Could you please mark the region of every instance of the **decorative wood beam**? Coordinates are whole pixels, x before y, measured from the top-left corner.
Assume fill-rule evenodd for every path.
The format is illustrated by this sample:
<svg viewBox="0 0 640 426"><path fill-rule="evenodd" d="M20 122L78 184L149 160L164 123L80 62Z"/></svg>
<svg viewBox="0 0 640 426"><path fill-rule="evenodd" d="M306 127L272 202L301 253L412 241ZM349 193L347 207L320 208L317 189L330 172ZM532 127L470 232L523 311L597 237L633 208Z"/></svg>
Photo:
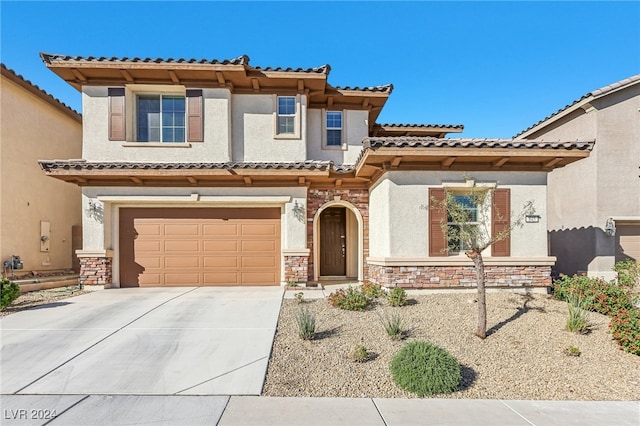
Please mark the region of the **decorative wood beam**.
<svg viewBox="0 0 640 426"><path fill-rule="evenodd" d="M305 92L304 84L304 80L298 80L297 83L297 89L299 94L301 94Z"/></svg>
<svg viewBox="0 0 640 426"><path fill-rule="evenodd" d="M553 166L563 160L563 157L557 157L544 163L543 166L545 168L549 168Z"/></svg>
<svg viewBox="0 0 640 426"><path fill-rule="evenodd" d="M74 75L78 81L82 84L86 84L87 82L86 78L79 70L75 68L71 68L71 70Z"/></svg>
<svg viewBox="0 0 640 426"><path fill-rule="evenodd" d="M251 185L253 181L252 182L252 178L248 176L244 176L243 179L245 184L247 185Z"/></svg>
<svg viewBox="0 0 640 426"><path fill-rule="evenodd" d="M499 168L503 166L509 159L508 157L502 157L504 158L500 158L500 159L493 162L492 165L495 168Z"/></svg>
<svg viewBox="0 0 640 426"><path fill-rule="evenodd" d="M83 184L87 183L87 179L80 177L75 177L75 179L79 184Z"/></svg>
<svg viewBox="0 0 640 426"><path fill-rule="evenodd" d="M306 184L306 180L304 176L300 176L299 178L298 176L298 182L300 185L304 185Z"/></svg>
<svg viewBox="0 0 640 426"><path fill-rule="evenodd" d="M398 156L394 158L391 163L391 168L393 169L397 169L402 161L404 157Z"/></svg>
<svg viewBox="0 0 640 426"><path fill-rule="evenodd" d="M180 82L180 81L176 73L172 70L168 70L168 73L173 83L179 84Z"/></svg>
<svg viewBox="0 0 640 426"><path fill-rule="evenodd" d="M334 101L334 97L333 96L329 96L327 99L327 105L328 107L332 107Z"/></svg>
<svg viewBox="0 0 640 426"><path fill-rule="evenodd" d="M132 181L138 185L143 185L143 180L139 178L134 176L130 176L131 181Z"/></svg>
<svg viewBox="0 0 640 426"><path fill-rule="evenodd" d="M260 86L259 82L257 78L252 78L251 81L252 86L255 93L259 93L260 91Z"/></svg>
<svg viewBox="0 0 640 426"><path fill-rule="evenodd" d="M337 187L341 187L343 182L343 180L341 179L337 179L335 182L335 186Z"/></svg>
<svg viewBox="0 0 640 426"><path fill-rule="evenodd" d="M217 80L220 85L224 86L226 83L226 81L222 72L216 72L215 75Z"/></svg>
<svg viewBox="0 0 640 426"><path fill-rule="evenodd" d="M441 164L443 167L448 168L456 161L457 157L449 157L447 158L441 162Z"/></svg>
<svg viewBox="0 0 640 426"><path fill-rule="evenodd" d="M189 182L189 183L193 184L197 184L198 182L198 180L192 176L187 176L186 178Z"/></svg>
<svg viewBox="0 0 640 426"><path fill-rule="evenodd" d="M362 107L365 108L367 108L369 104L369 98L365 98L362 103Z"/></svg>
<svg viewBox="0 0 640 426"><path fill-rule="evenodd" d="M131 75L127 70L123 69L121 69L120 72L121 74L125 79L128 83L133 83L134 81L133 77Z"/></svg>

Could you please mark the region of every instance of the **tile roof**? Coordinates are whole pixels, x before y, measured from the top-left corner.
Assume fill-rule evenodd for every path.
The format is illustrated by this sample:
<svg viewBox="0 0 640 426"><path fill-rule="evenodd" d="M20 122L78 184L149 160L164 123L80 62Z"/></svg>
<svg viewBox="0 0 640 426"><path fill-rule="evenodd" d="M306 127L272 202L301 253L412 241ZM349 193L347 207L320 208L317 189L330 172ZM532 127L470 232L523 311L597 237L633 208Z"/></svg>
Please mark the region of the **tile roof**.
<svg viewBox="0 0 640 426"><path fill-rule="evenodd" d="M408 124L398 123L375 123L374 126L391 127L400 127L423 128L448 128L463 129L465 125L459 124L454 125L450 124L414 124L406 123Z"/></svg>
<svg viewBox="0 0 640 426"><path fill-rule="evenodd" d="M142 162L98 161L74 160L39 160L39 164L44 171L49 171L58 169L71 170L211 170L224 169L228 170L241 169L250 169L291 170L314 170L325 171L334 168L333 162L329 161L279 162L229 162L209 163L205 162L191 163L166 162L162 163Z"/></svg>
<svg viewBox="0 0 640 426"><path fill-rule="evenodd" d="M366 87L352 86L333 86L334 89L341 90L361 91L374 92L380 92L391 93L393 90L393 84L385 84L387 85L371 86Z"/></svg>
<svg viewBox="0 0 640 426"><path fill-rule="evenodd" d="M37 92L38 92L41 97L46 98L50 102L57 106L77 119L81 121L81 114L77 111L61 101L57 98L50 94L22 76L12 69L8 67L3 63L1 63L0 66L2 73L3 74L13 79L14 81L17 80L24 86L28 86Z"/></svg>
<svg viewBox="0 0 640 426"><path fill-rule="evenodd" d="M594 98L603 96L615 90L635 83L640 81L640 74L638 74L601 88L587 93L574 101L537 122L515 135L514 139L546 121L565 111L588 98L592 97Z"/></svg>
<svg viewBox="0 0 640 426"><path fill-rule="evenodd" d="M377 148L383 147L404 148L478 148L529 149L546 149L591 150L594 144L594 140L582 141L555 141L511 139L442 138L428 137L370 137L363 139L363 143L364 147Z"/></svg>

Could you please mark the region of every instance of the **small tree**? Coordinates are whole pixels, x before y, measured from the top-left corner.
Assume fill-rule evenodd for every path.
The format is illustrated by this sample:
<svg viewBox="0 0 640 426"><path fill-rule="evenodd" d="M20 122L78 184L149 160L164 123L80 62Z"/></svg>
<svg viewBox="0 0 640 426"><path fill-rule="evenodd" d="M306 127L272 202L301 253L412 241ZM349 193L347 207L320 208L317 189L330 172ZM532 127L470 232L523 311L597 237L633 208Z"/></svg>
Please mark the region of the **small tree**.
<svg viewBox="0 0 640 426"><path fill-rule="evenodd" d="M474 182L467 178L468 186L462 191L446 191L444 200L431 199L432 208L446 211L444 218L440 223L443 231L447 238L447 246L444 251L463 251L473 262L477 280L478 306L478 318L476 335L483 340L486 336L486 295L484 263L482 252L492 245L509 237L513 229L523 227L525 216L534 214L535 210L532 201L526 202L518 214L512 216L513 220L497 232L491 229L492 212L500 219L500 214L493 203L495 188L479 186ZM505 217L507 212L503 212L502 217Z"/></svg>

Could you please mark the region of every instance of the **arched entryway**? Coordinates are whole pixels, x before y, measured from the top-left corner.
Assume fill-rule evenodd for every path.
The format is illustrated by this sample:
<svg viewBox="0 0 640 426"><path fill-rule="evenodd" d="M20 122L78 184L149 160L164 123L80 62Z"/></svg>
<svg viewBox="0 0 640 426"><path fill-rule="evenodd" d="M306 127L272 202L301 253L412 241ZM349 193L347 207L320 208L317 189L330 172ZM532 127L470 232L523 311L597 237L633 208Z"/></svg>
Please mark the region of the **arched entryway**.
<svg viewBox="0 0 640 426"><path fill-rule="evenodd" d="M313 246L314 280L351 279L361 281L363 277L363 223L362 216L356 207L346 201L333 201L325 204L316 213L313 223Z"/></svg>

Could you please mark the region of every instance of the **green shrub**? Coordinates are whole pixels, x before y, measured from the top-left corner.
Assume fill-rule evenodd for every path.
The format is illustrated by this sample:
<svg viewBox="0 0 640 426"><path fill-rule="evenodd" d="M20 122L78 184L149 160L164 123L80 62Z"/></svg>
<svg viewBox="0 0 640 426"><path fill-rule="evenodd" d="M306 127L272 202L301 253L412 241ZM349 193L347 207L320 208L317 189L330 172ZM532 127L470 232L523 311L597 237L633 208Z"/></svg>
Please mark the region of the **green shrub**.
<svg viewBox="0 0 640 426"><path fill-rule="evenodd" d="M3 309L11 304L20 294L20 290L19 285L14 282L9 281L7 278L0 278L0 284L2 287L2 293L0 303L0 309Z"/></svg>
<svg viewBox="0 0 640 426"><path fill-rule="evenodd" d="M404 306L407 302L407 296L406 292L403 288L399 287L394 287L389 293L387 297L387 302L388 300L389 305L397 307L400 306Z"/></svg>
<svg viewBox="0 0 640 426"><path fill-rule="evenodd" d="M424 341L415 341L405 345L393 358L390 364L390 369L395 383L401 388L421 396L446 393L450 393L457 390L461 380L461 369L457 360L445 350L429 343Z"/></svg>
<svg viewBox="0 0 640 426"><path fill-rule="evenodd" d="M565 348L564 353L568 356L572 356L577 357L581 355L581 351L577 347L573 346L568 346L570 347Z"/></svg>
<svg viewBox="0 0 640 426"><path fill-rule="evenodd" d="M618 284L632 287L636 285L640 284L640 263L629 259L627 260L618 262L613 266L613 270L618 273Z"/></svg>
<svg viewBox="0 0 640 426"><path fill-rule="evenodd" d="M304 293L302 292L297 292L295 295L295 297L299 304L300 303L304 303L305 301L304 297Z"/></svg>
<svg viewBox="0 0 640 426"><path fill-rule="evenodd" d="M621 349L636 355L640 355L640 309L633 308L628 310L624 309L612 318L609 326L613 337L618 343Z"/></svg>
<svg viewBox="0 0 640 426"><path fill-rule="evenodd" d="M349 355L349 359L350 359L355 362L365 362L369 360L369 355L368 351L365 346L361 345L356 345Z"/></svg>
<svg viewBox="0 0 640 426"><path fill-rule="evenodd" d="M315 314L311 313L308 309L304 309L300 308L297 315L297 320L299 336L302 340L310 340L314 338L315 333L316 321Z"/></svg>
<svg viewBox="0 0 640 426"><path fill-rule="evenodd" d="M401 316L397 313L392 313L390 316L385 313L384 316L380 316L381 321L386 332L393 340L402 340L406 335L406 331L403 326L403 320Z"/></svg>
<svg viewBox="0 0 640 426"><path fill-rule="evenodd" d="M584 301L581 299L571 295L568 302L569 316L567 320L566 327L568 331L583 334L588 330L589 324L589 319L588 312L584 308Z"/></svg>
<svg viewBox="0 0 640 426"><path fill-rule="evenodd" d="M371 281L367 281L362 284L361 289L365 296L371 299L377 298L385 295L385 291L381 287L380 285L369 282Z"/></svg>
<svg viewBox="0 0 640 426"><path fill-rule="evenodd" d="M586 276L575 276L571 277L563 275L560 279L555 281L553 287L553 297L559 300L568 301L572 297L576 297L584 300L584 309L597 312L606 315L612 316L622 309L630 309L634 307L636 296L633 292L631 287L624 285L620 285L614 282L608 282L598 278L590 278Z"/></svg>
<svg viewBox="0 0 640 426"><path fill-rule="evenodd" d="M339 289L328 296L329 303L334 307L337 307L344 310L361 311L365 310L370 301L361 289L355 288L350 286L346 289Z"/></svg>

